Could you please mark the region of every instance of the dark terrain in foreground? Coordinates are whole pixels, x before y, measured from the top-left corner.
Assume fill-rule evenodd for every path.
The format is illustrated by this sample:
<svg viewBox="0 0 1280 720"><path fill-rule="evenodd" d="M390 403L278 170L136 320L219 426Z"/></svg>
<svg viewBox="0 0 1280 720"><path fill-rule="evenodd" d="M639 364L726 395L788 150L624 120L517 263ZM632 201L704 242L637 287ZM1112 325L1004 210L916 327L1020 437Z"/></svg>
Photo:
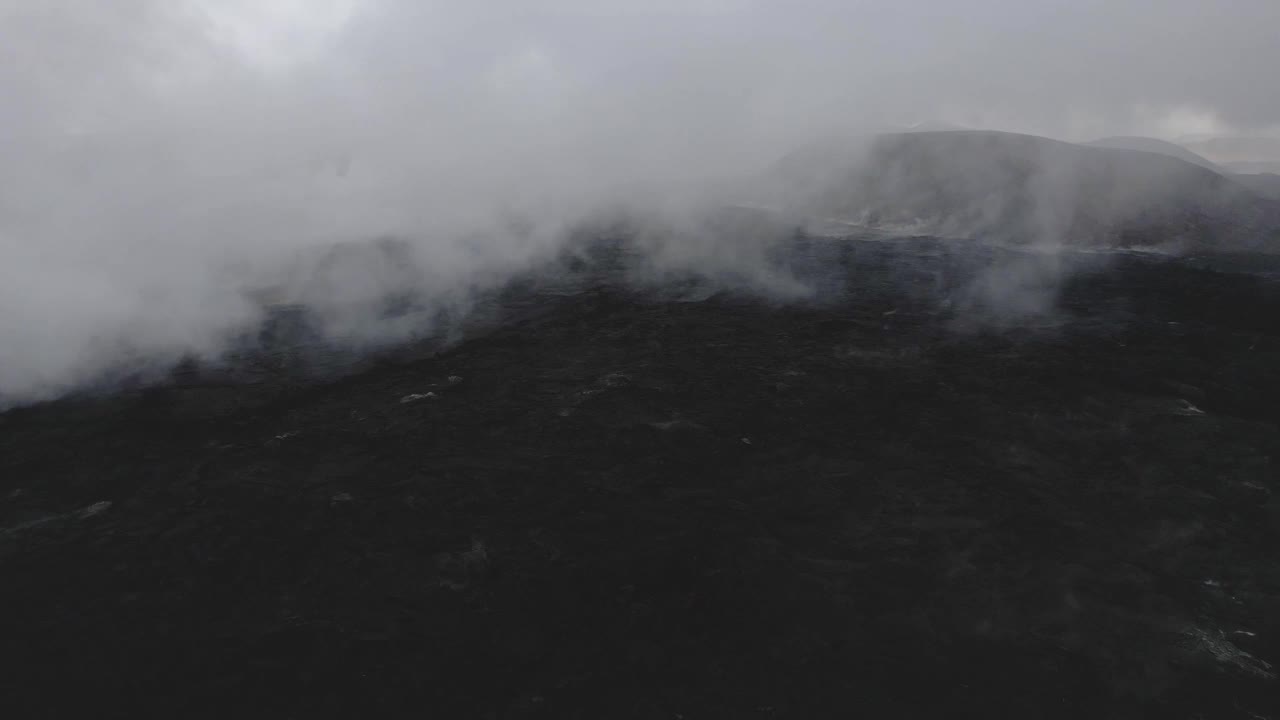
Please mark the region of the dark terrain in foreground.
<svg viewBox="0 0 1280 720"><path fill-rule="evenodd" d="M0 703L5 717L843 718L847 717L1280 718L1280 601L1280 503L1273 460L1280 451L1280 295L1275 280L1212 263L1121 255L1093 259L1066 278L1052 313L993 324L964 289L1008 254L931 240L822 246L826 288L815 302L776 303L733 292L658 295L599 276L571 294L542 293L534 282L507 293L519 317L428 358L391 354L354 375L324 382L177 386L45 404L0 415Z"/></svg>

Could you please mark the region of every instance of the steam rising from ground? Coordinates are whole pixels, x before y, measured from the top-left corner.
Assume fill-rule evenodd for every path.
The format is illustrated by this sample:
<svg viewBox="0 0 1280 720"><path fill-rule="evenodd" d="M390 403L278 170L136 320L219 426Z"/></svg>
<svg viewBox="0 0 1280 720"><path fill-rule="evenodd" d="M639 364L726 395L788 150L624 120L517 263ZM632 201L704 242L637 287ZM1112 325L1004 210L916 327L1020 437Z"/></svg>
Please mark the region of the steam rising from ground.
<svg viewBox="0 0 1280 720"><path fill-rule="evenodd" d="M1262 128L1280 123L1280 110L1253 90L1272 66L1277 6L1269 1L1234 3L1234 15L1191 0L1163 3L1154 19L1137 12L1147 5L984 0L958 14L953 3L804 2L786 7L748 1L486 3L332 0L322 2L0 0L0 365L0 405L53 397L116 368L170 362L186 355L216 358L236 335L259 321L263 302L304 302L320 310L333 337L365 338L423 330L370 326L370 308L407 287L447 307L554 252L585 220L630 217L661 268L685 265L729 271L785 296L805 293L791 279L770 273L762 262L768 239L708 230L703 209L759 194L751 179L789 149L817 136L847 135L932 118L1073 135L1153 131L1190 116L1196 123ZM1218 31L1231 39L1230 63L1211 48L1175 40ZM390 253L360 254L334 245L398 238ZM1121 59L1136 37L1143 55L1138 61ZM1101 78L1086 65L1106 61L1113 71ZM1030 40L1048 26L1057 30L1049 40ZM1087 82L1063 81L1077 71Z"/></svg>

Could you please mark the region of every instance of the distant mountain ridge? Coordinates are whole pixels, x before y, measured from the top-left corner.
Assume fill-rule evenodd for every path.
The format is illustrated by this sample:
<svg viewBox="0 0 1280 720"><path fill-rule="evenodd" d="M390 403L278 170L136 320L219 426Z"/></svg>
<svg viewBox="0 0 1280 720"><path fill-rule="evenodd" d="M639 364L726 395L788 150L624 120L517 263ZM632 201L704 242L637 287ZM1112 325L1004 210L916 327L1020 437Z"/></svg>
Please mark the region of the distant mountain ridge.
<svg viewBox="0 0 1280 720"><path fill-rule="evenodd" d="M1082 144L1091 147L1139 151L1155 153L1178 158L1183 160L1217 172L1223 172L1222 168L1213 162L1197 154L1178 144L1154 138L1138 136L1113 136Z"/></svg>
<svg viewBox="0 0 1280 720"><path fill-rule="evenodd" d="M1280 138L1260 136L1240 136L1225 135L1217 136L1179 138L1177 143L1192 152L1196 153L1226 167L1242 164L1261 163L1280 163Z"/></svg>
<svg viewBox="0 0 1280 720"><path fill-rule="evenodd" d="M1280 166L1280 160L1230 161L1219 164L1205 158L1176 143L1145 137L1114 137L1086 143L1087 146L1134 150L1160 154L1182 159L1212 170L1226 176L1266 198L1280 201ZM1229 138L1218 138L1219 141L1229 141ZM1262 147L1254 144L1255 149ZM1215 147L1211 142L1208 147Z"/></svg>
<svg viewBox="0 0 1280 720"><path fill-rule="evenodd" d="M775 169L775 179L792 194L803 212L843 218L873 227L906 227L921 232L978 237L1017 244L1170 248L1176 250L1280 251L1280 204L1211 169L1167 154L1133 149L1076 145L1036 136L988 131L890 133L844 147L813 146L787 156Z"/></svg>

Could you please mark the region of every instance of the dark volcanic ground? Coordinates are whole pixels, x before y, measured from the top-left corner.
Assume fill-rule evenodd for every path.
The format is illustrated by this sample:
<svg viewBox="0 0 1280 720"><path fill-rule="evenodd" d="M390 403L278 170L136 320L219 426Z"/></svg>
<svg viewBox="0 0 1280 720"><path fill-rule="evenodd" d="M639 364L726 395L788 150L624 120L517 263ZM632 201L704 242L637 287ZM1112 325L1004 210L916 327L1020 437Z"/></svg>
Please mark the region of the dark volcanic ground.
<svg viewBox="0 0 1280 720"><path fill-rule="evenodd" d="M394 353L340 380L298 383L277 375L241 385L192 382L147 391L63 401L0 414L0 703L5 717L845 718L849 717L1280 718L1280 562L1280 498L1273 459L1280 451L1280 289L1251 262L1081 255L1048 316L992 318L965 288L1017 254L923 239L898 243L818 243L789 260L821 280L820 302L773 303L735 292L652 293L587 266L569 294L531 279L497 298L509 320L439 354Z"/></svg>

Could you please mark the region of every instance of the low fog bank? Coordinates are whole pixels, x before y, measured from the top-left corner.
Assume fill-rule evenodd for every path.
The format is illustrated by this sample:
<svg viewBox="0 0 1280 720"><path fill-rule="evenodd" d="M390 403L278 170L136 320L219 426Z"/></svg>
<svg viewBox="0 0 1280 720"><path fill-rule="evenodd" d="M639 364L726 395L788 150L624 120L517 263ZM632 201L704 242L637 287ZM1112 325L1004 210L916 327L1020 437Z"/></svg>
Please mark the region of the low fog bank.
<svg viewBox="0 0 1280 720"><path fill-rule="evenodd" d="M1060 253L1079 248L1153 249L1164 252L1273 251L1280 222L1275 205L1214 171L1152 153L1082 147L1031 136L967 131L850 136L836 144L751 157L656 169L637 156L602 170L545 152L492 177L467 176L474 166L461 159L452 182L417 167L395 171L392 148L376 160L363 153L322 154L308 163L270 167L273 158L238 158L226 174L192 172L185 146L166 158L87 140L44 156L58 160L30 179L28 203L9 198L6 258L0 290L0 405L48 400L76 389L164 381L170 368L185 360L215 367L252 352L261 329L280 308L300 308L320 341L356 353L452 332L473 311L477 298L526 273L545 269L605 238L621 242L632 256L631 282L652 287L693 275L717 286L782 302L822 301L815 279L793 271L790 245L826 222L828 234L932 235L1023 247L1030 251L987 269L958 299L966 328L1011 325L1051 313L1058 290L1073 266ZM88 188L95 203L59 204L58 195ZM11 241L21 236L54 239L39 245ZM37 198L47 198L49 212L31 212ZM198 159L219 154L202 148Z"/></svg>
<svg viewBox="0 0 1280 720"><path fill-rule="evenodd" d="M187 361L218 367L254 353L262 330L283 310L304 313L316 340L354 354L454 332L473 310L478 299L523 274L550 269L565 256L603 238L622 238L636 257L633 281L651 285L692 273L744 291L786 298L803 297L806 288L774 266L768 255L793 229L769 214L753 213L748 223L730 207L745 185L687 169L682 176L564 169L572 160L549 156L536 162L549 173L511 167L511 176L441 184L433 174L389 173L366 157L340 158L336 168L287 168L276 176L192 177L173 168L134 168L124 161L99 177L69 169L94 153L77 148L54 155L66 165L49 169L47 183L26 201L9 196L13 209L3 242L5 260L0 273L0 408L50 399L75 390L163 382L172 366ZM40 198L64 195L73 180L93 187L94 205L52 202L48 213L27 213ZM111 186L125 181L118 169L164 176L168 184Z"/></svg>

